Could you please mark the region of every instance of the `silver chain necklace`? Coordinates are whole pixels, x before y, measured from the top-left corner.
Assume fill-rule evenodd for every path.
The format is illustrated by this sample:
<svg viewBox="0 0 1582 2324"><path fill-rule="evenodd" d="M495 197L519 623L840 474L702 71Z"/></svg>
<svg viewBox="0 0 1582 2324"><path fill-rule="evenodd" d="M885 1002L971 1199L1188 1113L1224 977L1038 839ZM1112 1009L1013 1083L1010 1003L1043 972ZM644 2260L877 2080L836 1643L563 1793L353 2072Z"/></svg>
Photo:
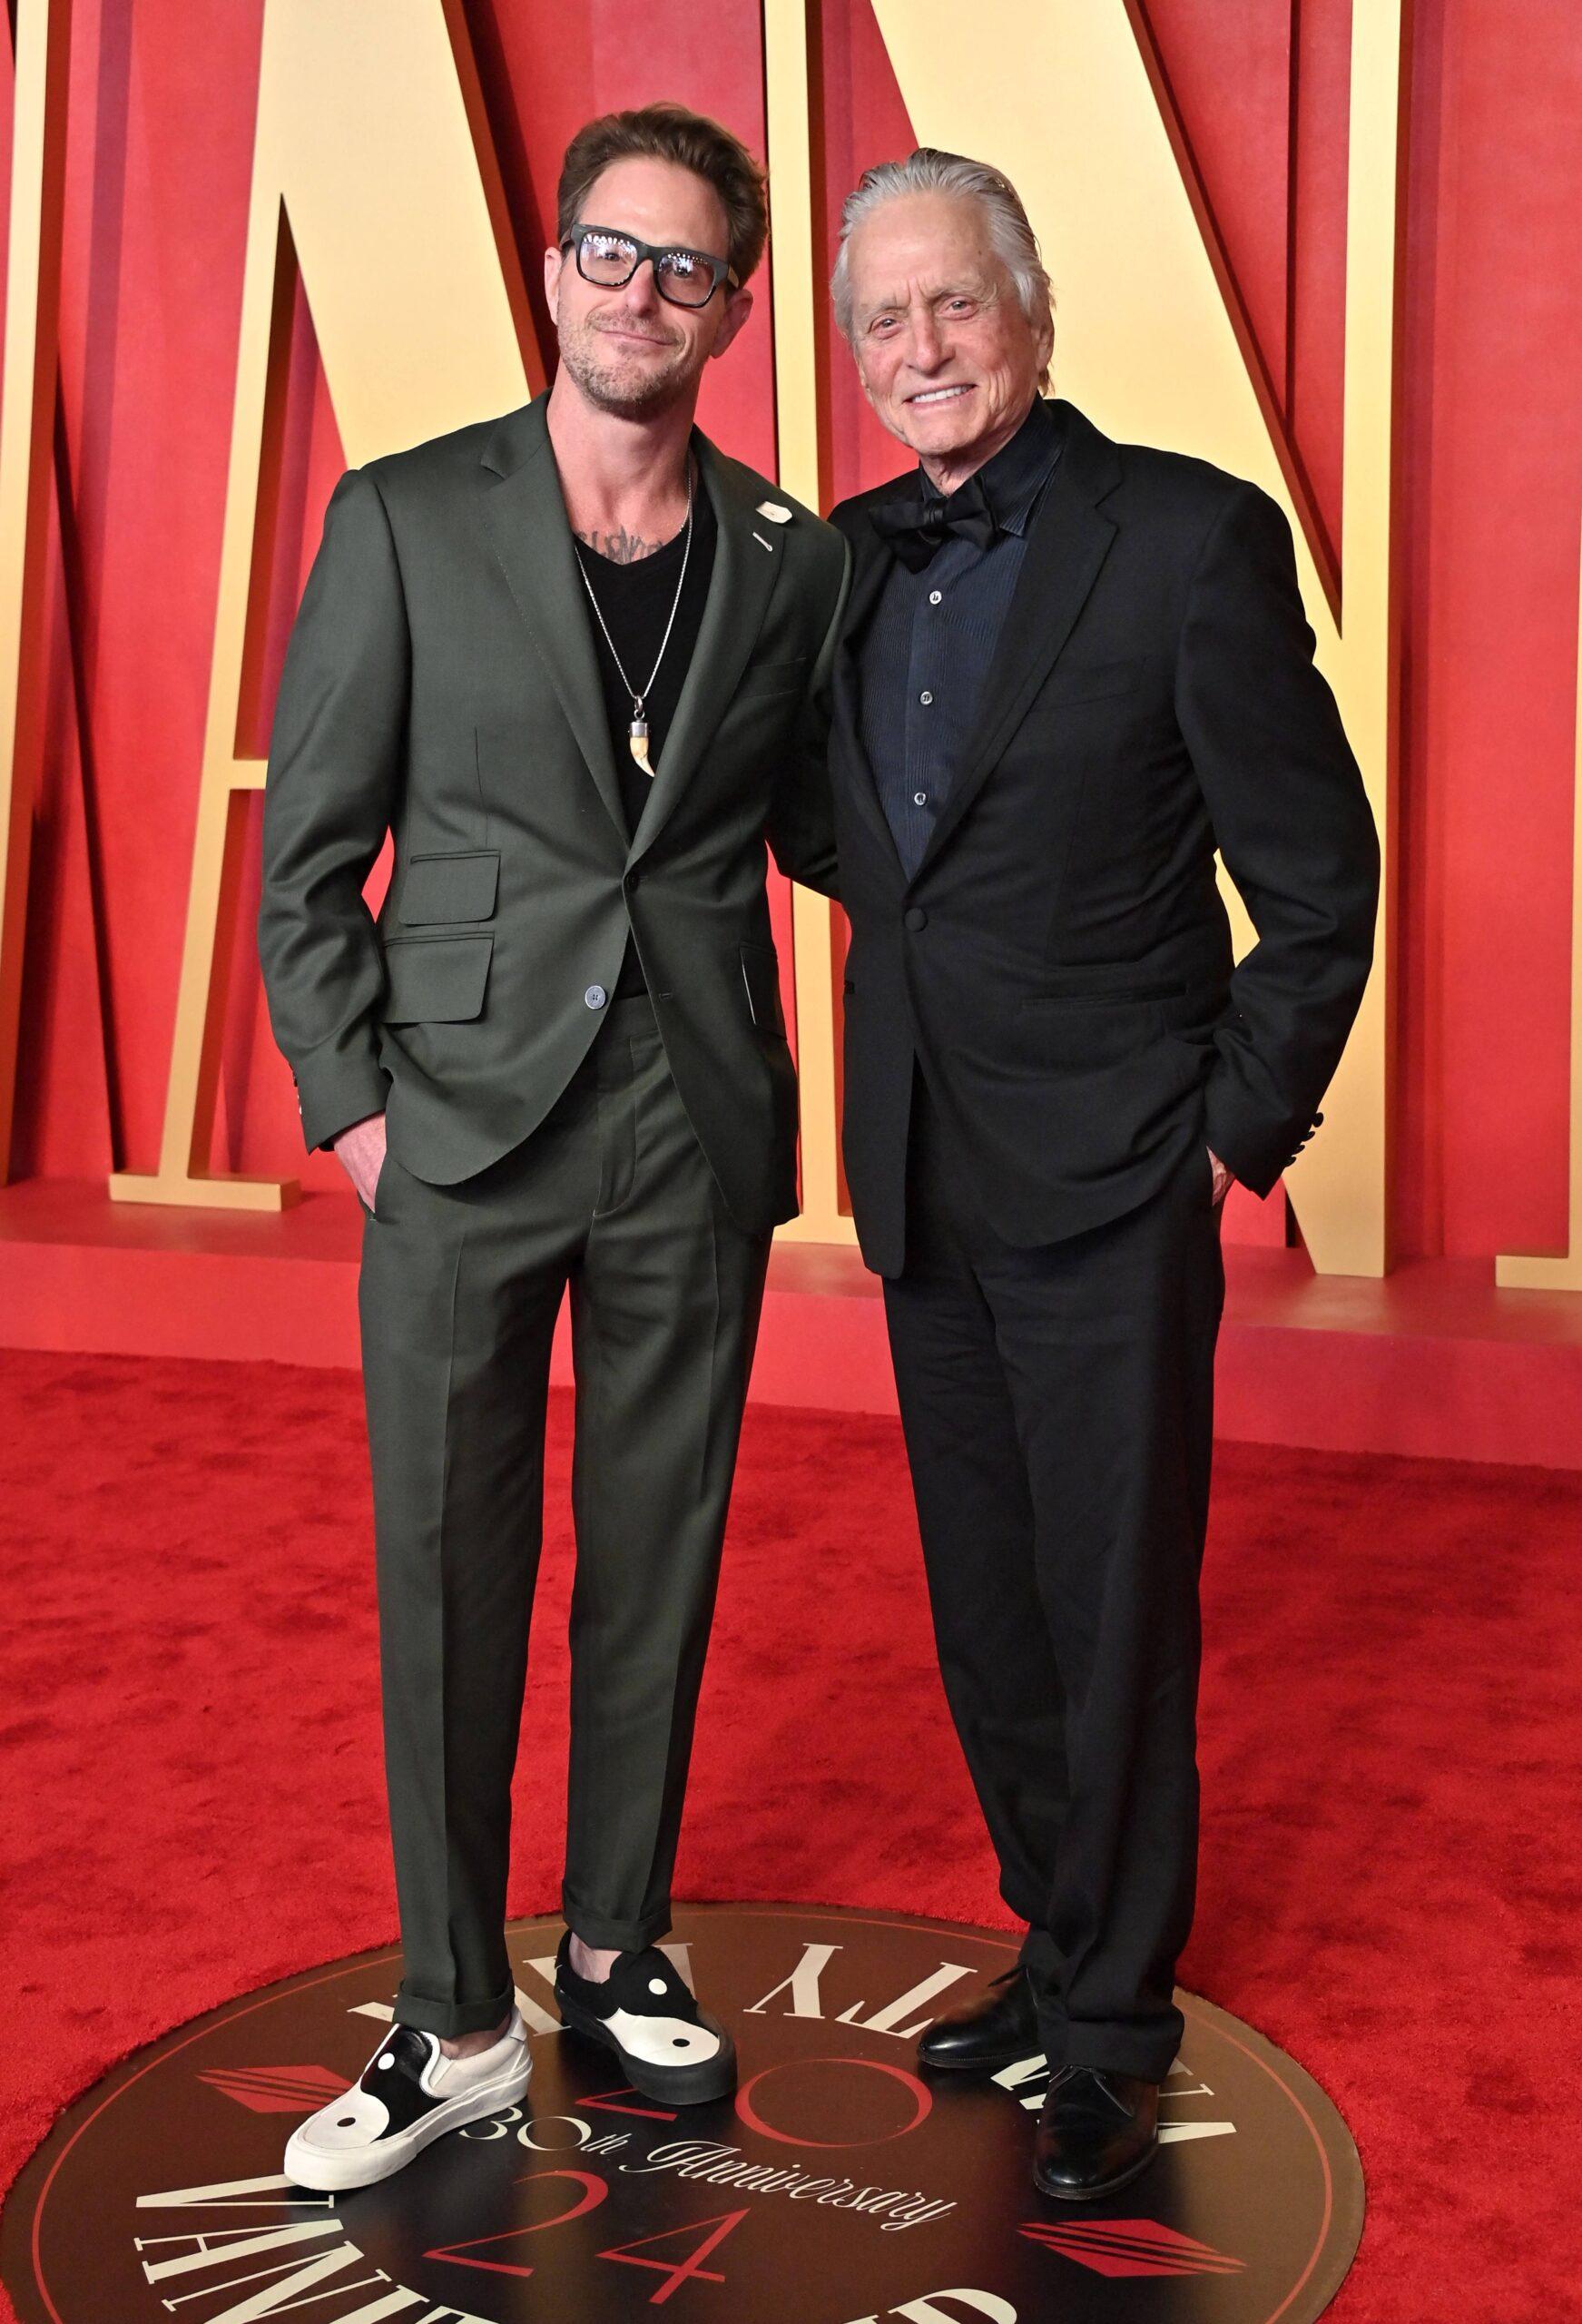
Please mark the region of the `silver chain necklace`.
<svg viewBox="0 0 1582 2324"><path fill-rule="evenodd" d="M648 755L648 723L644 710L647 697L651 694L669 643L684 584L693 534L693 476L690 458L688 461L686 536L676 589L661 646L646 685L640 694L634 689L621 662L580 554L576 557L577 567L622 683L632 698L632 715L628 727L629 747L633 759L651 779L655 773Z"/></svg>

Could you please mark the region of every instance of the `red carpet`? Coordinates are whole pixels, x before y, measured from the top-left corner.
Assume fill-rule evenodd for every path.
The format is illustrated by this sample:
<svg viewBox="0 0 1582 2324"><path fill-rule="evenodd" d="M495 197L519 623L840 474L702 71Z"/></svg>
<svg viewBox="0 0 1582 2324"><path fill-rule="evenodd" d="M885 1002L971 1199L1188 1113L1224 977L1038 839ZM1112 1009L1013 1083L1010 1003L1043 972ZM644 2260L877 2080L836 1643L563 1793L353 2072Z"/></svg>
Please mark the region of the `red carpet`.
<svg viewBox="0 0 1582 2324"><path fill-rule="evenodd" d="M1582 1671L1576 1608L1582 1475L1223 1447L1206 1581L1204 1884L1183 1982L1261 2028L1317 2074L1354 2129L1370 2183L1370 2220L1357 2267L1331 2312L1341 2324L1543 2324L1579 2312L1568 2120L1579 2053L1577 1837L1582 1827ZM5 2185L64 2102L129 2049L230 1995L395 1935L377 1728L369 1517L358 1384L345 1374L271 1366L0 1354L0 1524L6 1588L4 1974L12 2006L0 2161ZM932 1666L899 1430L889 1421L759 1411L750 1418L677 1886L682 1895L883 1905L984 1922L1004 1918ZM563 1788L568 1410L555 1410L545 1562L518 1787L514 1913L553 1907Z"/></svg>

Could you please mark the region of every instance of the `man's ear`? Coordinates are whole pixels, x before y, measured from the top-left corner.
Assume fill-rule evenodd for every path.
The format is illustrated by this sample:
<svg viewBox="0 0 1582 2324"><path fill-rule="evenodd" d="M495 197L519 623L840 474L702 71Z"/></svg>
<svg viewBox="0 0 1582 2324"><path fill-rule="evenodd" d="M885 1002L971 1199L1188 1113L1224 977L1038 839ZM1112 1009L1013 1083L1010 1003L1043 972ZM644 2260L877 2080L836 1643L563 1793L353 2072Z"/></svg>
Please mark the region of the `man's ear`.
<svg viewBox="0 0 1582 2324"><path fill-rule="evenodd" d="M724 352L746 323L752 310L753 299L751 290L743 286L729 295L721 329L710 351L711 359L717 358Z"/></svg>
<svg viewBox="0 0 1582 2324"><path fill-rule="evenodd" d="M557 247L545 249L544 260L544 279L546 301L552 321L558 321L558 286L566 254Z"/></svg>

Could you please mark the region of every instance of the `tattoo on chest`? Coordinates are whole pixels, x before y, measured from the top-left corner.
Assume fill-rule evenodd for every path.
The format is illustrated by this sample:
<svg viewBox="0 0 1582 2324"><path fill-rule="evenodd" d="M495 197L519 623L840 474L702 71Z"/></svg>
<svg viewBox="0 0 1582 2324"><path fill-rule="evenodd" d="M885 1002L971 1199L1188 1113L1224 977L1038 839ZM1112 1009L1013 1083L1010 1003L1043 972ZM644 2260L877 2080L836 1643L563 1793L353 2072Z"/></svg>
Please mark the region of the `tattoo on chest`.
<svg viewBox="0 0 1582 2324"><path fill-rule="evenodd" d="M630 533L623 527L613 532L577 531L576 537L612 561L621 564L628 564L648 556L665 545L663 541L646 539Z"/></svg>

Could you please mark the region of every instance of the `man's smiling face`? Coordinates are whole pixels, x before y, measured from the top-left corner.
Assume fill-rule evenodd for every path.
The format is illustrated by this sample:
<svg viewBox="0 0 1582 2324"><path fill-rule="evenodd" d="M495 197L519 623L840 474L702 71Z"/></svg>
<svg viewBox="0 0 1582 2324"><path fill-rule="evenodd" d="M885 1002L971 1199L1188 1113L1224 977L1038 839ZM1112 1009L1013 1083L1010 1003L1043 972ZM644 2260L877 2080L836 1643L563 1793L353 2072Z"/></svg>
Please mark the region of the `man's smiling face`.
<svg viewBox="0 0 1582 2324"><path fill-rule="evenodd" d="M1013 435L1030 408L1050 353L1054 330L1046 317L1037 328L1027 319L1006 264L992 246L984 206L975 200L927 192L897 196L881 203L852 231L846 245L853 351L865 393L886 428L914 450L947 488L983 463Z"/></svg>
<svg viewBox="0 0 1582 2324"><path fill-rule="evenodd" d="M752 303L752 291L721 284L703 308L688 310L663 298L654 285L653 265L644 261L627 285L604 289L582 280L571 251L552 250L545 254L545 294L557 331L561 359L590 405L624 418L650 418L693 392L705 360L723 353L748 318ZM663 160L632 156L611 164L598 176L584 202L585 222L631 234L653 245L684 247L727 256L728 227L723 206L711 184L693 172Z"/></svg>

